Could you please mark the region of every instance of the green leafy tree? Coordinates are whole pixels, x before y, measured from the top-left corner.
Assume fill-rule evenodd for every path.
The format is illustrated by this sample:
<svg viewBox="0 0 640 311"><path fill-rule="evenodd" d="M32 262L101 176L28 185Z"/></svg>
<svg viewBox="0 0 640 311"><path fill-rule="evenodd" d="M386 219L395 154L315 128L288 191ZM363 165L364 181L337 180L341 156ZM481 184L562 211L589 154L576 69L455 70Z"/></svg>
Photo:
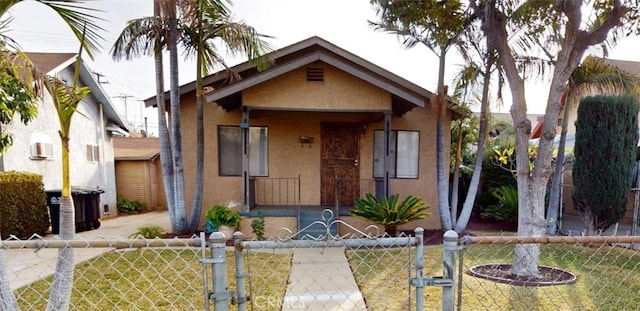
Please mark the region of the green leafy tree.
<svg viewBox="0 0 640 311"><path fill-rule="evenodd" d="M580 103L576 125L575 160L573 167L573 191L572 198L576 209L580 212L588 229L588 234L592 235L598 230L604 230L624 217L626 211L633 169L636 161L636 148L638 140L638 101L634 95L625 96L596 96L584 98Z"/></svg>
<svg viewBox="0 0 640 311"><path fill-rule="evenodd" d="M551 160L557 120L561 107L561 98L571 74L579 64L586 50L590 47L599 45L603 47L608 38L611 44L626 30L635 31L638 25L638 6L633 0L593 1L578 1L571 0L550 2L533 0L525 1L505 1L488 0L478 2L472 1L468 3L476 15L482 17L484 33L490 45L496 49L498 59L510 88L512 101L511 113L516 131L516 154L518 189L519 207L518 236L542 236L545 232L546 222L544 216L545 196L544 190L551 173ZM528 145L532 127L526 116L527 109L524 82L531 75L531 71L524 72L518 62L539 55L546 55L546 62L538 62L538 70L552 69L551 78L543 128L533 166L521 165L529 162ZM538 260L541 247L536 244L516 245L512 272L516 275L526 277L539 277ZM588 9L591 14L583 14Z"/></svg>
<svg viewBox="0 0 640 311"><path fill-rule="evenodd" d="M0 60L0 155L6 151L12 144L13 140L13 136L5 129L12 121L17 113L20 117L20 121L25 125L37 115L37 99L36 90L29 85L27 81L19 77L20 72L24 71L29 66L28 62L10 63L10 57L18 57L18 55L5 50L0 50L1 57Z"/></svg>

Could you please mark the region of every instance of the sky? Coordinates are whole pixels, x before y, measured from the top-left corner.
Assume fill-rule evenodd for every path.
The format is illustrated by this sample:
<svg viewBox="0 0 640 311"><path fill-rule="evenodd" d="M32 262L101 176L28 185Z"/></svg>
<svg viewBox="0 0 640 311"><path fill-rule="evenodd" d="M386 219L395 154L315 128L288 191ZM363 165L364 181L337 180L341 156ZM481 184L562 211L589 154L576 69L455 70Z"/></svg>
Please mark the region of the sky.
<svg viewBox="0 0 640 311"><path fill-rule="evenodd" d="M261 33L275 37L267 41L278 49L313 36L318 36L389 71L394 73L430 91L436 91L438 58L424 46L418 45L410 49L403 48L400 40L394 35L376 31L368 25L368 20L376 21L375 11L368 0L234 0L232 10L235 20L241 20L254 27ZM99 74L105 90L119 111L136 129L143 128L146 116L149 134L155 134L156 110L144 107L141 101L155 95L154 69L153 58L146 56L129 61L123 60L117 62L112 59L109 52L113 43L129 20L152 15L153 9L152 0L98 0L90 2L90 6L103 11L94 13L105 20L99 23L105 30L102 52L87 64L95 73ZM18 42L24 51L35 52L78 52L78 44L73 35L59 18L45 6L34 1L24 1L15 6L8 14L13 18L8 35ZM527 101L529 113L544 113L548 88L545 83L530 81L527 85ZM640 46L640 37L623 39L609 56L610 58L635 61L640 61L637 50ZM180 85L195 80L195 63L180 56ZM455 73L462 64L462 60L453 53L448 53L445 83L451 85ZM508 101L501 107L493 107L494 110L508 111L509 105ZM243 60L228 58L228 64L233 65Z"/></svg>

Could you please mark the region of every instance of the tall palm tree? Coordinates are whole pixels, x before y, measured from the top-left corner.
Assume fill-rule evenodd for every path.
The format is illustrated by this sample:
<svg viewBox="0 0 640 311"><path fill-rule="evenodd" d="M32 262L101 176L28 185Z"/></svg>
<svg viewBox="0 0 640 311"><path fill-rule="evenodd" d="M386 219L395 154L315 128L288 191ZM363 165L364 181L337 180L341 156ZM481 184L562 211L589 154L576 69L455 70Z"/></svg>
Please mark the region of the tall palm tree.
<svg viewBox="0 0 640 311"><path fill-rule="evenodd" d="M547 221L546 234L556 234L557 228L557 220L559 215L561 179L565 157L565 148L568 125L569 114L571 107L577 103L581 98L594 92L603 93L619 92L626 93L632 93L636 91L639 83L638 77L621 70L617 67L606 62L602 59L594 57L587 57L572 73L570 78L565 88L561 101L564 110L563 113L561 131L554 173L551 186L547 211Z"/></svg>
<svg viewBox="0 0 640 311"><path fill-rule="evenodd" d="M154 57L156 90L156 100L158 119L160 154L163 183L165 187L165 193L173 232L180 226L176 222L175 201L174 170L171 141L167 123L165 91L164 84L163 51L166 47L167 27L166 16L167 2L159 0L154 0L154 16L146 17L129 21L117 39L111 51L112 57L116 60L124 59L129 60L142 55L149 55Z"/></svg>
<svg viewBox="0 0 640 311"><path fill-rule="evenodd" d="M257 66L258 70L262 70L268 67L269 63L266 53L272 49L262 38L267 37L260 34L252 27L242 22L233 21L227 5L222 1L201 1L183 2L182 9L184 16L182 33L183 37L182 44L186 50L187 54L195 55L196 61L196 99L197 161L196 180L190 218L188 227L190 232L197 230L202 207L202 203L204 168L204 126L203 105L204 101L203 76L208 75L217 65L226 68L232 80L239 78L235 73L231 72L220 52L215 42L223 43L225 52L235 55L245 56Z"/></svg>
<svg viewBox="0 0 640 311"><path fill-rule="evenodd" d="M261 69L266 63L264 55L271 48L260 38L265 37L246 24L234 22L231 18L226 3L222 1L198 0L180 1L177 11L175 1L164 1L162 18L146 18L130 21L113 46L112 55L116 58L139 56L144 53L150 54L163 48L170 49L170 75L176 79L170 78L171 144L170 148L172 176L168 182L163 157L163 173L167 192L172 194L174 198L167 197L174 233L187 233L196 231L200 219L202 200L204 168L204 127L203 106L204 100L203 77L217 65L229 69L215 44L222 41L228 53L245 55ZM187 54L196 57L196 84L197 164L195 189L190 217L186 217L180 124L180 97L177 76L177 56L172 56L177 50L178 43L183 46ZM164 94L162 88L157 87L158 102ZM238 78L236 74L230 73L231 79Z"/></svg>
<svg viewBox="0 0 640 311"><path fill-rule="evenodd" d="M376 6L380 21L369 23L375 29L395 34L403 38L405 47L409 48L421 43L439 57L437 96L432 97L431 104L439 110L436 124L437 174L438 207L440 215L440 221L443 230L450 230L455 227L450 216L450 205L448 195L448 178L446 178L447 162L447 157L445 153L445 130L444 123L446 118L448 102L447 97L447 88L444 84L444 74L446 59L446 54L450 47L460 47L459 37L474 17L467 14L466 10L460 1L434 1L430 0L412 1L400 1L370 0L372 4Z"/></svg>

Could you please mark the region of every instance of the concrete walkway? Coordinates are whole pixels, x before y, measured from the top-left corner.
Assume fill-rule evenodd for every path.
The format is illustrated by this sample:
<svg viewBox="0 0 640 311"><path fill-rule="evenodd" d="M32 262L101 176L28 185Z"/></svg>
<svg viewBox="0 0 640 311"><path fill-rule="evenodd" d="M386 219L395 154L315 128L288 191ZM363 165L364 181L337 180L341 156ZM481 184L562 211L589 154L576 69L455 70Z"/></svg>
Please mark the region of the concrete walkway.
<svg viewBox="0 0 640 311"><path fill-rule="evenodd" d="M12 291L13 290L46 277L54 273L57 257L58 249L12 249L10 250L2 250L7 268ZM127 239L132 234L138 231L139 227L156 225L161 227L167 231L171 229L168 213L167 211L157 211L142 214L122 216L106 219L101 219L101 225L98 229L77 233L76 238L89 241L105 239ZM74 251L75 264L88 260L111 250L110 248L79 248ZM49 234L43 238L46 240L53 240L58 239L58 235Z"/></svg>
<svg viewBox="0 0 640 311"><path fill-rule="evenodd" d="M298 248L294 250L289 280L283 304L282 311L297 310L366 310L364 299L356 283L346 257L344 248L338 247L329 247L327 248Z"/></svg>

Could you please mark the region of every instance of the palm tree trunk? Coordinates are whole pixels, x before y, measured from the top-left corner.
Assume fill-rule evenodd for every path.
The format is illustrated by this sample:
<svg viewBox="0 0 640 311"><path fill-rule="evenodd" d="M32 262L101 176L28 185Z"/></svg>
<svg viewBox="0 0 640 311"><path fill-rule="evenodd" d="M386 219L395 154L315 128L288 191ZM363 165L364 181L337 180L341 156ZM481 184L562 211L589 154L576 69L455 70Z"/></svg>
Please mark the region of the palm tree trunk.
<svg viewBox="0 0 640 311"><path fill-rule="evenodd" d="M0 250L0 310L5 311L9 311L20 310L14 295L10 287L9 279L3 251Z"/></svg>
<svg viewBox="0 0 640 311"><path fill-rule="evenodd" d="M480 178L482 171L482 167L484 147L487 134L488 122L487 114L489 105L490 73L495 60L492 56L490 56L485 67L485 78L483 82L482 100L481 107L478 144L474 169L464 204L459 218L455 224L455 231L461 233L465 230L470 218L472 212L480 182Z"/></svg>
<svg viewBox="0 0 640 311"><path fill-rule="evenodd" d="M46 309L48 311L69 310L71 292L73 285L74 261L74 249L70 247L66 247L59 250L58 257L50 294ZM62 146L62 176L63 184L60 202L60 226L59 237L63 240L72 240L75 235L75 212L71 192L69 168L70 164L69 157L69 137L61 134Z"/></svg>
<svg viewBox="0 0 640 311"><path fill-rule="evenodd" d="M158 48L154 53L156 92L156 101L157 107L160 154L162 174L165 192L165 196L172 226L174 228L175 210L175 196L173 162L168 128L166 118L166 102L164 94L164 75L162 51ZM161 16L159 0L154 1L154 16L158 18Z"/></svg>
<svg viewBox="0 0 640 311"><path fill-rule="evenodd" d="M203 100L204 96L203 85L203 60L204 40L202 36L202 29L199 30L198 37L198 46L196 66L197 67L196 78L196 127L197 131L196 170L196 181L194 191L190 218L189 223L189 232L196 232L199 223L202 206L203 185L204 165L204 141ZM197 4L198 15L200 18L200 6Z"/></svg>
<svg viewBox="0 0 640 311"><path fill-rule="evenodd" d="M171 124L171 148L173 157L174 173L174 192L175 196L174 200L175 212L172 222L173 231L177 234L184 234L188 232L184 186L184 170L182 154L181 131L180 102L178 61L177 40L178 34L176 5L175 1L168 1L168 16L169 36L168 40L170 71L170 90Z"/></svg>
<svg viewBox="0 0 640 311"><path fill-rule="evenodd" d="M446 95L447 91L444 85L444 74L446 50L443 46L440 50L439 61L438 88L437 102L439 114L438 115L436 130L437 166L437 179L438 205L442 230L445 231L452 229L452 224L450 216L450 210L448 194L448 179L446 175L446 167L448 162L446 157L444 120L446 115L447 102L446 101Z"/></svg>
<svg viewBox="0 0 640 311"><path fill-rule="evenodd" d="M457 221L458 204L459 196L458 198L459 187L461 155L462 143L462 133L461 135L462 127L461 121L458 125L458 135L456 143L456 151L453 172L452 184L451 193L452 193L451 202L450 214L452 225L453 223L454 227Z"/></svg>
<svg viewBox="0 0 640 311"><path fill-rule="evenodd" d="M561 180L564 166L566 138L568 127L568 121L570 108L567 104L567 93L565 92L562 97L562 101L564 109L563 115L562 126L556 161L555 169L550 189L549 200L547 208L546 227L546 235L556 235L558 228L557 226L561 201L560 195L561 185Z"/></svg>

